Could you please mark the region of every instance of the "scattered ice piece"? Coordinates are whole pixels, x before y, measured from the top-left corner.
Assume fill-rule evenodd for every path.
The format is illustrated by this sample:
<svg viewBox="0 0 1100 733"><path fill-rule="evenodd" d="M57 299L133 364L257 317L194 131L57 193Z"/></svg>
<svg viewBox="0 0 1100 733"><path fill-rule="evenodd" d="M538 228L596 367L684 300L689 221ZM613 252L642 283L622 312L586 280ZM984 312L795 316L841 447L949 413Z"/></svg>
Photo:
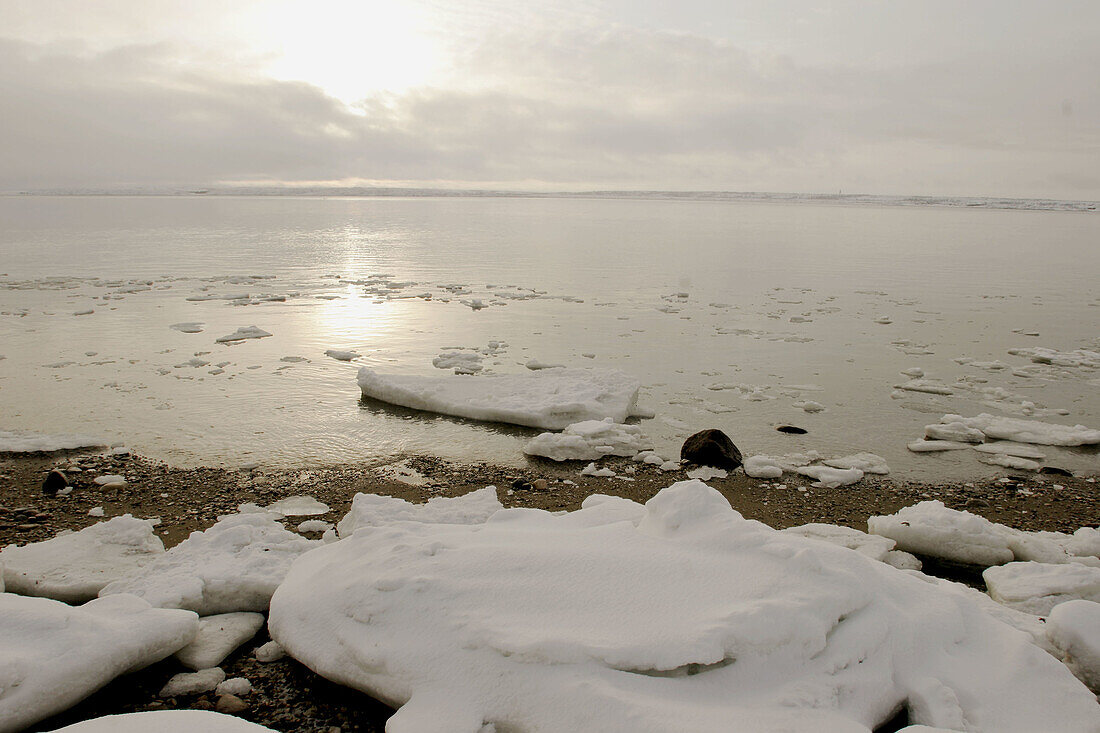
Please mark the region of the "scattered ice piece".
<svg viewBox="0 0 1100 733"><path fill-rule="evenodd" d="M252 690L251 682L247 679L242 677L236 677L227 679L218 685L215 691L217 695L231 694L240 697L249 694Z"/></svg>
<svg viewBox="0 0 1100 733"><path fill-rule="evenodd" d="M704 482L716 478L725 479L728 475L727 470L708 466L701 466L694 469L687 471L686 474L689 479L696 479Z"/></svg>
<svg viewBox="0 0 1100 733"><path fill-rule="evenodd" d="M422 504L414 504L395 497L359 493L354 496L349 512L336 526L341 537L349 537L358 529L364 527L377 527L397 522L414 522L432 524L483 524L494 513L502 508L495 487L489 486L458 497L435 497Z"/></svg>
<svg viewBox="0 0 1100 733"><path fill-rule="evenodd" d="M92 600L105 585L140 570L164 554L163 542L153 534L153 523L126 514L91 526L77 532L62 533L52 539L21 546L9 545L0 552L4 582L8 592L34 596L42 596L73 604Z"/></svg>
<svg viewBox="0 0 1100 733"><path fill-rule="evenodd" d="M481 355L475 352L453 351L447 351L434 358L432 363L436 368L445 369L453 369L456 374L473 374L483 370Z"/></svg>
<svg viewBox="0 0 1100 733"><path fill-rule="evenodd" d="M284 657L286 653L284 649L278 642L273 640L266 643L255 649L254 655L257 660L262 663L268 663L280 660Z"/></svg>
<svg viewBox="0 0 1100 733"><path fill-rule="evenodd" d="M1000 454L1017 457L1041 460L1047 456L1031 444L1017 443L1010 441L997 441L973 446L975 450L983 453L994 454Z"/></svg>
<svg viewBox="0 0 1100 733"><path fill-rule="evenodd" d="M803 401L798 401L793 403L794 407L799 408L808 413L814 413L824 411L826 408L820 403L810 400L805 400Z"/></svg>
<svg viewBox="0 0 1100 733"><path fill-rule="evenodd" d="M1016 348L1007 350L1009 354L1029 358L1033 363L1047 364L1067 368L1073 368L1084 367L1090 369L1100 369L1100 352L1084 349L1067 352L1062 352L1052 349L1040 347L1032 348Z"/></svg>
<svg viewBox="0 0 1100 733"><path fill-rule="evenodd" d="M681 469L681 464L677 461L669 460L659 465L659 469L664 472L672 472L677 471ZM603 469L606 470L611 470L609 469Z"/></svg>
<svg viewBox="0 0 1100 733"><path fill-rule="evenodd" d="M1008 440L1016 442L1060 446L1075 446L1100 444L1100 430L1091 429L1081 425L1072 426L997 416L983 413L969 419L958 415L950 414L943 416L940 423L951 423L958 422L981 431L990 439Z"/></svg>
<svg viewBox="0 0 1100 733"><path fill-rule="evenodd" d="M103 506L98 506L92 508L88 510L88 516L97 517L103 517L105 513Z"/></svg>
<svg viewBox="0 0 1100 733"><path fill-rule="evenodd" d="M94 309L86 309L74 312L72 315L77 316L89 315L95 313Z"/></svg>
<svg viewBox="0 0 1100 733"><path fill-rule="evenodd" d="M875 454L867 452L862 452L836 458L827 459L822 462L827 466L844 469L856 468L866 473L882 475L890 474L890 470L884 458Z"/></svg>
<svg viewBox="0 0 1100 733"><path fill-rule="evenodd" d="M199 621L199 628L196 637L186 646L175 653L175 657L184 665L196 671L217 667L230 654L242 644L255 636L265 621L263 614L251 612L237 612L202 617Z"/></svg>
<svg viewBox="0 0 1100 733"><path fill-rule="evenodd" d="M900 390L948 396L953 394L954 390L943 383L932 380L922 379L914 379L904 383L895 385L894 388Z"/></svg>
<svg viewBox="0 0 1100 733"><path fill-rule="evenodd" d="M52 452L102 447L108 442L98 438L75 434L59 434L53 435L33 433L24 431L14 431L0 430L0 453Z"/></svg>
<svg viewBox="0 0 1100 733"><path fill-rule="evenodd" d="M284 577L290 565L298 556L320 544L287 530L266 513L232 515L222 519L205 531L192 533L189 538L127 578L110 583L100 592L101 596L117 593L131 593L142 597L159 607L186 608L205 615L238 611L265 611L272 593Z"/></svg>
<svg viewBox="0 0 1100 733"><path fill-rule="evenodd" d="M609 478L617 475L612 469L606 467L602 468L597 468L595 463L591 462L582 469L580 473L582 476L601 477L605 477ZM676 468L679 468L678 463Z"/></svg>
<svg viewBox="0 0 1100 733"><path fill-rule="evenodd" d="M1057 605L1051 612L1047 620L1047 631L1052 644L1061 654L1066 664L1075 675L1095 692L1100 690L1100 604L1083 600L1071 600Z"/></svg>
<svg viewBox="0 0 1100 733"><path fill-rule="evenodd" d="M523 448L524 454L545 457L556 461L575 460L596 460L606 455L633 456L639 452L652 448L652 443L643 433L639 426L615 423L610 417L602 420L590 420L572 424L559 433L548 432L540 434L527 443Z"/></svg>
<svg viewBox="0 0 1100 733"><path fill-rule="evenodd" d="M170 325L170 329L185 333L197 333L202 332L204 323L200 322L183 322Z"/></svg>
<svg viewBox="0 0 1100 733"><path fill-rule="evenodd" d="M783 469L776 460L768 456L754 456L744 459L743 468L746 475L754 478L767 479L778 478L782 476Z"/></svg>
<svg viewBox="0 0 1100 733"><path fill-rule="evenodd" d="M986 437L982 431L969 427L960 422L945 423L925 426L925 438L929 440L938 440L968 443L982 443Z"/></svg>
<svg viewBox="0 0 1100 733"><path fill-rule="evenodd" d="M141 669L166 657L189 642L198 630L198 620L194 613L176 610L155 609L143 600L130 596L96 599L76 608L47 598L30 598L2 592L0 601L0 660L0 731L16 731L69 708L118 676Z"/></svg>
<svg viewBox="0 0 1100 733"><path fill-rule="evenodd" d="M190 673L179 673L170 678L158 694L159 697L166 698L184 695L190 695L213 691L226 677L225 672L217 666Z"/></svg>
<svg viewBox="0 0 1100 733"><path fill-rule="evenodd" d="M415 409L480 420L510 423L550 430L560 430L573 423L610 417L616 422L623 422L635 413L639 382L619 371L604 369L550 369L520 374L490 375L473 379L456 375L433 377L379 374L365 367L358 372L358 384L366 397Z"/></svg>
<svg viewBox="0 0 1100 733"><path fill-rule="evenodd" d="M937 440L924 440L920 440L908 443L907 447L909 451L918 453L927 452L937 452L968 449L974 447L969 443L964 443L955 441Z"/></svg>
<svg viewBox="0 0 1100 733"><path fill-rule="evenodd" d="M295 363L305 362L309 360L305 357L295 356L285 356L280 358L280 362Z"/></svg>
<svg viewBox="0 0 1100 733"><path fill-rule="evenodd" d="M887 554L893 551L896 543L888 538L869 534L849 527L823 523L811 523L781 530L783 532L826 542L856 551L876 561L883 561Z"/></svg>
<svg viewBox="0 0 1100 733"><path fill-rule="evenodd" d="M321 520L307 520L298 524L297 529L298 533L305 533L314 532L323 533L333 528L334 524Z"/></svg>
<svg viewBox="0 0 1100 733"><path fill-rule="evenodd" d="M328 356L336 360L341 361L349 362L360 356L357 352L333 349L329 349L324 352L326 356Z"/></svg>
<svg viewBox="0 0 1100 733"><path fill-rule="evenodd" d="M794 468L796 473L815 479L812 485L817 488L836 488L856 483L864 477L864 472L857 468L842 469L816 465Z"/></svg>
<svg viewBox="0 0 1100 733"><path fill-rule="evenodd" d="M918 379L924 377L925 373L923 369L919 367L914 367L903 370L900 373L905 376L908 376L914 379Z"/></svg>
<svg viewBox="0 0 1100 733"><path fill-rule="evenodd" d="M989 594L993 599L1014 609L1045 617L1054 607L1062 602L1079 599L1100 602L1100 567L1092 567L1074 562L1055 564L1036 562L1012 562L1005 565L987 568L983 573Z"/></svg>
<svg viewBox="0 0 1100 733"><path fill-rule="evenodd" d="M240 327L234 333L215 339L216 343L225 343L250 339L256 339L273 336L272 334L261 329L253 325L254 326Z"/></svg>
<svg viewBox="0 0 1100 733"><path fill-rule="evenodd" d="M597 354L589 352L585 352L581 354L582 357L590 359L595 359Z"/></svg>
<svg viewBox="0 0 1100 733"><path fill-rule="evenodd" d="M116 487L125 486L127 482L124 476L121 475L110 474L98 476L93 479L94 483L102 487Z"/></svg>
<svg viewBox="0 0 1100 733"><path fill-rule="evenodd" d="M267 506L266 510L276 512L285 516L311 516L324 514L330 511L330 507L312 496L301 495L283 498Z"/></svg>
<svg viewBox="0 0 1100 733"><path fill-rule="evenodd" d="M887 316L879 316L874 319L875 323L883 325L888 325L892 323L892 319Z"/></svg>
<svg viewBox="0 0 1100 733"><path fill-rule="evenodd" d="M757 733L784 731L870 731L908 702L918 720L941 727L1001 733L1092 732L1098 719L1095 698L1059 662L965 596L841 548L772 530L735 513L721 495L697 481L687 481L665 489L632 514L619 503L598 501L561 516L534 509L501 510L481 527L401 523L324 546L300 558L273 599L269 626L272 636L297 659L328 678L353 686L400 708L388 725L393 730L478 731L507 722L509 729L560 731L730 731L730 725Z"/></svg>
<svg viewBox="0 0 1100 733"><path fill-rule="evenodd" d="M413 486L422 486L426 485L430 482L429 478L418 471L410 465L408 459L400 462L380 466L375 469L379 474L391 480Z"/></svg>
<svg viewBox="0 0 1100 733"><path fill-rule="evenodd" d="M1005 454L986 454L978 457L980 462L991 465L995 465L1017 470L1038 471L1040 468L1040 464L1032 460Z"/></svg>
<svg viewBox="0 0 1100 733"><path fill-rule="evenodd" d="M272 729L252 723L232 715L203 710L178 709L174 710L161 710L105 716L87 720L56 730L51 733L149 733L153 730L157 733L240 733L274 733Z"/></svg>

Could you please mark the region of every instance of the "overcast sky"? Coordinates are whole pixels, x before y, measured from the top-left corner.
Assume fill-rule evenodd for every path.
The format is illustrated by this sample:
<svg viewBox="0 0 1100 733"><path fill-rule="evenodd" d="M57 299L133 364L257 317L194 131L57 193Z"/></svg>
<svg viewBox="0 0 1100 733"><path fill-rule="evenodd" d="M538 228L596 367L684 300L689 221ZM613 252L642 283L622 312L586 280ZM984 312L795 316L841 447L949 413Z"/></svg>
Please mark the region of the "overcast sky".
<svg viewBox="0 0 1100 733"><path fill-rule="evenodd" d="M731 0L308 0L0 0L0 189L291 183L530 189L650 189L982 195L1100 199L1100 2L988 0L861 1Z"/></svg>

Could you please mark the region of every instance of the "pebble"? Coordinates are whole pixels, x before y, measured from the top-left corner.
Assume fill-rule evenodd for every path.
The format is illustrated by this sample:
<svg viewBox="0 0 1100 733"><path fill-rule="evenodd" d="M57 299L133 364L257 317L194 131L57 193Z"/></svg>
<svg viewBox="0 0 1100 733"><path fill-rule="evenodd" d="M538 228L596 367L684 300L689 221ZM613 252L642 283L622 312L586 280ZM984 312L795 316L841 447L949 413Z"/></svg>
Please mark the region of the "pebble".
<svg viewBox="0 0 1100 733"><path fill-rule="evenodd" d="M546 480L542 478L539 478L532 482L533 489L540 491L544 491L548 489L548 484Z"/></svg>
<svg viewBox="0 0 1100 733"><path fill-rule="evenodd" d="M215 706L215 710L220 713L233 715L249 709L249 705L245 701L233 694L224 694L219 697Z"/></svg>

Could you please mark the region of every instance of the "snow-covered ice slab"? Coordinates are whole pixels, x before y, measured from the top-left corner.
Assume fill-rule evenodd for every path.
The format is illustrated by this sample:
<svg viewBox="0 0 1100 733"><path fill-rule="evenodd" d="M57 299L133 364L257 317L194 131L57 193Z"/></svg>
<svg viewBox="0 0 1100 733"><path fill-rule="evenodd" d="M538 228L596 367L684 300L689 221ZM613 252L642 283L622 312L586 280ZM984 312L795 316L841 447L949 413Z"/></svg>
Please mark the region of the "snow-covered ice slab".
<svg viewBox="0 0 1100 733"><path fill-rule="evenodd" d="M860 552L874 560L883 561L889 552L894 550L896 543L888 538L862 532L851 527L821 523L811 523L781 530L785 533L798 535L806 538L819 540Z"/></svg>
<svg viewBox="0 0 1100 733"><path fill-rule="evenodd" d="M175 656L184 665L196 671L216 667L230 654L242 644L255 636L266 620L262 614L251 612L237 612L201 617L197 634L188 645L176 652Z"/></svg>
<svg viewBox="0 0 1100 733"><path fill-rule="evenodd" d="M199 619L192 612L153 608L144 600L128 595L97 599L78 607L43 598L30 598L3 592L0 596L0 733L15 731L69 708L118 676L141 669L166 657L185 645L195 636Z"/></svg>
<svg viewBox="0 0 1100 733"><path fill-rule="evenodd" d="M264 733L274 730L247 721L235 716L201 710L161 710L106 716L85 721L52 731L52 733L156 733Z"/></svg>
<svg viewBox="0 0 1100 733"><path fill-rule="evenodd" d="M811 485L818 488L836 488L856 483L864 478L864 472L857 468L850 468L844 469L818 465L811 465L793 469L797 473L815 479Z"/></svg>
<svg viewBox="0 0 1100 733"><path fill-rule="evenodd" d="M495 487L490 486L458 497L435 497L422 504L414 504L395 497L358 493L353 499L349 513L337 524L337 530L341 537L348 537L361 527L378 527L397 522L416 522L434 524L482 524L497 511L503 508L498 498Z"/></svg>
<svg viewBox="0 0 1100 733"><path fill-rule="evenodd" d="M919 440L908 443L907 447L909 451L918 453L931 452L940 452L956 450L965 450L973 447L972 444L955 441L939 440Z"/></svg>
<svg viewBox="0 0 1100 733"><path fill-rule="evenodd" d="M294 560L301 554L320 544L289 531L273 519L269 513L262 511L257 513L230 515L203 532L193 532L187 539L130 577L108 584L100 593L101 597L116 593L133 593L159 607L188 609L204 615L244 611L265 611L271 596Z"/></svg>
<svg viewBox="0 0 1100 733"><path fill-rule="evenodd" d="M1062 603L1055 607L1047 619L1047 628L1050 640L1069 668L1087 685L1094 691L1100 692L1100 603L1081 600L1074 600Z"/></svg>
<svg viewBox="0 0 1100 733"><path fill-rule="evenodd" d="M1028 459L1041 460L1046 457L1044 453L1030 444L1018 443L1010 441L997 441L973 446L974 449L982 453L993 454L998 454Z"/></svg>
<svg viewBox="0 0 1100 733"><path fill-rule="evenodd" d="M1032 420L1004 417L983 413L968 419L959 415L949 414L942 417L940 422L944 424L958 423L966 427L979 430L989 439L1015 441L1013 442L1058 446L1075 446L1100 444L1100 430L1088 428L1082 425L1069 426Z"/></svg>
<svg viewBox="0 0 1100 733"><path fill-rule="evenodd" d="M1096 731L1100 716L1094 697L1063 665L965 597L840 547L779 532L739 516L719 493L696 480L667 488L632 514L622 511L623 500L586 502L580 511L559 515L532 509L499 510L482 526L401 522L355 534L300 557L272 599L269 630L291 655L332 680L366 691L400 708L386 727L392 733L476 733L493 724L497 730L666 732L739 730L867 733L907 704L911 723L974 732Z"/></svg>
<svg viewBox="0 0 1100 733"><path fill-rule="evenodd" d="M74 434L58 434L52 435L21 431L0 430L0 452L22 453L27 452L50 452L105 447L108 443L101 439L84 435Z"/></svg>
<svg viewBox="0 0 1100 733"><path fill-rule="evenodd" d="M554 368L518 374L480 376L475 379L459 375L432 377L380 374L365 367L359 370L358 383L364 396L404 407L478 420L509 423L548 430L562 430L570 424L609 417L620 423L638 412L636 402L639 386L638 381L618 370Z"/></svg>
<svg viewBox="0 0 1100 733"><path fill-rule="evenodd" d="M607 455L632 456L640 452L653 449L653 445L638 426L615 423L611 417L600 420L589 420L569 425L560 433L547 432L539 435L527 443L523 449L525 454L545 457L556 461L575 460L595 461Z"/></svg>
<svg viewBox="0 0 1100 733"><path fill-rule="evenodd" d="M74 604L94 599L101 589L110 582L124 578L146 566L165 553L162 541L154 535L152 521L135 518L128 514L90 526L77 532L62 533L52 539L21 546L9 546L0 551L0 563L8 592L25 595L46 597Z"/></svg>
<svg viewBox="0 0 1100 733"><path fill-rule="evenodd" d="M861 452L856 454L823 460L824 465L836 468L847 469L855 468L867 473L882 475L890 474L890 470L884 458L875 454L867 452Z"/></svg>
<svg viewBox="0 0 1100 733"><path fill-rule="evenodd" d="M1072 535L1054 532L1026 532L995 523L975 514L948 508L940 501L925 501L902 509L893 515L873 516L868 519L869 532L894 539L901 550L960 563L988 566L1005 564L1014 560L1054 563L1075 562L1100 565L1100 531L1090 528L1081 528Z"/></svg>
<svg viewBox="0 0 1100 733"><path fill-rule="evenodd" d="M1056 564L1033 562L1014 562L1002 566L987 568L983 573L989 594L994 600L1021 611L1044 616L1060 603L1078 599L1100 602L1100 567L1091 567L1075 562Z"/></svg>
<svg viewBox="0 0 1100 733"><path fill-rule="evenodd" d="M286 516L313 516L327 513L331 509L328 505L311 496L302 495L283 498L266 507L266 509Z"/></svg>

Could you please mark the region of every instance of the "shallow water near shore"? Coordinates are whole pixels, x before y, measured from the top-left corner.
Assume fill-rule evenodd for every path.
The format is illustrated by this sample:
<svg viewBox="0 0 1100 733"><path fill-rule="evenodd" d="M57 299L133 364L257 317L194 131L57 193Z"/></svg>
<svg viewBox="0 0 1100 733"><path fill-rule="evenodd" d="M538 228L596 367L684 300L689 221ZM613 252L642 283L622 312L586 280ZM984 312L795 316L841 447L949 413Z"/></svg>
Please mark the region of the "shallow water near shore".
<svg viewBox="0 0 1100 733"><path fill-rule="evenodd" d="M449 347L480 348L484 373L525 372L528 361L619 368L642 381L641 403L657 415L640 423L661 453L674 458L685 435L710 426L725 429L746 455L815 449L826 455L869 450L884 456L898 477L926 480L1004 473L979 462L973 450L918 456L905 448L944 413L1022 415L1044 421L1100 427L1100 369L1035 363L1009 349L1099 350L1100 216L1084 212L679 200L471 198L0 197L0 429L96 435L177 465L261 463L289 467L375 459L410 453L516 465L523 462L522 444L538 431L447 418L361 401L354 377L359 365L401 374L444 375L431 361ZM1095 473L1100 467L1095 448L1043 448L1048 464ZM952 389L948 396L894 389L913 367ZM251 324L273 335L229 343L215 341ZM788 423L808 429L804 437L778 434L773 427ZM325 355L326 350L354 351L349 363Z"/></svg>

